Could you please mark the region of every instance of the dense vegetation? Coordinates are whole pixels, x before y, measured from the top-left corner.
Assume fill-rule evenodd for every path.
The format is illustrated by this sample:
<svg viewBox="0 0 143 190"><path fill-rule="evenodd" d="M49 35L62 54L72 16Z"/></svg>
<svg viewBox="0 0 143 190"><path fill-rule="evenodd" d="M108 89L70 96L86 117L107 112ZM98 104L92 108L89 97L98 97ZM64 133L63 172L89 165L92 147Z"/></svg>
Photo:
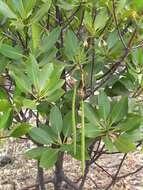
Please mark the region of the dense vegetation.
<svg viewBox="0 0 143 190"><path fill-rule="evenodd" d="M10 137L19 138L27 138L35 144L35 148L30 150L26 154L31 158L37 160L38 166L38 177L39 189L45 190L43 167L47 169L55 166L55 174L49 182L53 182L55 190L60 190L63 180L67 183L74 189L84 189L84 185L89 168L103 154L121 152L124 154L121 164L111 183L106 189L109 189L115 183L123 161L128 153L136 151L137 147L141 146L143 137L142 128L143 53L142 47L143 23L142 15L143 5L143 0L89 0L85 1L79 0L0 0L0 121L1 139ZM78 185L70 180L63 172L64 153L69 154L76 159L81 161L81 178Z"/></svg>

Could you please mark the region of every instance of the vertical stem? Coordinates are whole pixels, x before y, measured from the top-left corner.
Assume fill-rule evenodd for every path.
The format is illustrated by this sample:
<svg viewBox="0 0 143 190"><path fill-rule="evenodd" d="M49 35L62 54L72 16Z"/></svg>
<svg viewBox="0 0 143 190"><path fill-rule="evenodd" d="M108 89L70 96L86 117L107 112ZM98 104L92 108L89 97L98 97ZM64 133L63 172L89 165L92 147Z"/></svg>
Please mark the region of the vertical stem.
<svg viewBox="0 0 143 190"><path fill-rule="evenodd" d="M93 79L94 73L95 59L95 54L94 43L95 45L94 40L94 36L92 39L92 57L91 70L90 83L91 93L93 90Z"/></svg>
<svg viewBox="0 0 143 190"><path fill-rule="evenodd" d="M46 190L46 188L44 182L44 173L43 168L40 167L39 162L38 160L37 165L37 184L39 184L38 188L36 189L39 190ZM36 126L39 127L39 115L37 111L36 122ZM38 146L43 146L39 144Z"/></svg>
<svg viewBox="0 0 143 190"><path fill-rule="evenodd" d="M72 104L72 122L73 134L73 138L74 150L74 154L76 154L76 124L75 115L75 111L76 107L75 109L76 105L75 107L76 99L76 85L74 85L74 90Z"/></svg>
<svg viewBox="0 0 143 190"><path fill-rule="evenodd" d="M62 185L63 177L63 166L64 156L64 152L60 152L56 163L55 166L55 177L54 190L60 190ZM58 6L56 5L57 1L55 1L56 17L56 24L57 26L61 26L62 20L62 15L60 10ZM63 46L63 31L61 31L60 40L60 42L57 42L56 46L57 46L58 51L56 55L57 59L60 60L61 60L61 54L60 50ZM65 74L63 70L63 72L61 78L65 78ZM64 86L63 89L66 90L66 86ZM63 137L61 133L61 138L63 141Z"/></svg>
<svg viewBox="0 0 143 190"><path fill-rule="evenodd" d="M63 161L64 153L62 152L58 154L60 155L59 156L57 161L55 165L55 177L54 190L60 190L62 185L63 177Z"/></svg>
<svg viewBox="0 0 143 190"><path fill-rule="evenodd" d="M38 189L39 190L46 190L45 184L44 181L44 174L43 167L42 169L39 165L39 160L37 163L37 184L39 184Z"/></svg>
<svg viewBox="0 0 143 190"><path fill-rule="evenodd" d="M84 102L82 98L81 103L81 114L82 112L81 121L81 151L82 165L82 173L84 176L85 166L85 129L83 128L85 128L84 113Z"/></svg>

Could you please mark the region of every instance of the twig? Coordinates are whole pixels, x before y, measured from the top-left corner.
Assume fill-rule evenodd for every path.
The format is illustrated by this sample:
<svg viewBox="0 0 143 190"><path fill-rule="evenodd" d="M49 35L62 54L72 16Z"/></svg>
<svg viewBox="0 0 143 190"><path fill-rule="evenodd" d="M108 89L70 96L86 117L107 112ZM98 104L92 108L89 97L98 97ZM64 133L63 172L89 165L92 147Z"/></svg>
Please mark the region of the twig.
<svg viewBox="0 0 143 190"><path fill-rule="evenodd" d="M80 9L81 7L81 3L76 10L76 11L72 13L72 14L68 19L67 17L67 22L62 28L63 31L66 27L67 29L67 27L73 20L76 14Z"/></svg>
<svg viewBox="0 0 143 190"><path fill-rule="evenodd" d="M124 155L120 163L115 175L114 175L113 179L110 184L109 184L105 190L109 190L111 187L112 186L114 185L117 179L117 177L120 171L124 161L127 155L128 154L124 154Z"/></svg>
<svg viewBox="0 0 143 190"><path fill-rule="evenodd" d="M117 178L116 180L121 180L119 179L125 178L129 176L133 175L137 173L143 169L143 166L141 166L141 167L132 172L126 174L118 177Z"/></svg>
<svg viewBox="0 0 143 190"><path fill-rule="evenodd" d="M95 162L94 164L101 169L109 176L113 179L114 177L107 171L101 166Z"/></svg>
<svg viewBox="0 0 143 190"><path fill-rule="evenodd" d="M79 187L72 181L66 176L64 176L63 179L67 184L76 190L79 190Z"/></svg>
<svg viewBox="0 0 143 190"><path fill-rule="evenodd" d="M120 30L119 27L117 19L115 10L116 10L115 6L115 2L116 1L112 0L113 14L115 23L118 33L119 38L121 41L125 49L127 49L126 43L125 42L123 38Z"/></svg>

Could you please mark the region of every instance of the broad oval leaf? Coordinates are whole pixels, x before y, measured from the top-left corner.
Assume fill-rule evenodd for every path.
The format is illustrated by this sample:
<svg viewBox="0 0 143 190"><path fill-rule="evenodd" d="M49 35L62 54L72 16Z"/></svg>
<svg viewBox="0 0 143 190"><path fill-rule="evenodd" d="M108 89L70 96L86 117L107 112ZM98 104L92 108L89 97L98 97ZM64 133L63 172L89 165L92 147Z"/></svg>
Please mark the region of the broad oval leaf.
<svg viewBox="0 0 143 190"><path fill-rule="evenodd" d="M56 162L58 158L58 154L59 150L57 149L47 148L47 150L45 150L42 154L40 161L40 167L48 169L52 167L53 167Z"/></svg>
<svg viewBox="0 0 143 190"><path fill-rule="evenodd" d="M22 136L28 133L32 127L30 124L26 123L23 123L15 127L14 128L10 133L10 136L14 137L18 137L17 138Z"/></svg>
<svg viewBox="0 0 143 190"><path fill-rule="evenodd" d="M31 129L29 133L30 137L35 141L38 143L43 144L44 144L48 145L52 143L52 140L46 131L40 128L37 128L35 127Z"/></svg>
<svg viewBox="0 0 143 190"><path fill-rule="evenodd" d="M56 106L55 106L51 109L50 114L50 122L52 129L53 127L54 132L60 136L60 134L62 130L63 126L63 122L61 113L58 107Z"/></svg>
<svg viewBox="0 0 143 190"><path fill-rule="evenodd" d="M85 124L85 136L89 138L95 138L101 136L101 131L100 127L92 124L93 123L87 123L89 124Z"/></svg>
<svg viewBox="0 0 143 190"><path fill-rule="evenodd" d="M3 113L3 114L0 118L0 129L3 129L9 127L11 125L12 121L13 110L11 109L12 108L8 109L8 111Z"/></svg>
<svg viewBox="0 0 143 190"><path fill-rule="evenodd" d="M126 117L126 115L128 111L128 98L126 97L122 97L124 98L120 98L122 99L114 104L116 105L114 105L112 110L111 112L110 119L111 123L114 123L120 121L125 115Z"/></svg>
<svg viewBox="0 0 143 190"><path fill-rule="evenodd" d="M36 147L38 148L34 148L26 152L26 154L29 158L33 159L40 160L41 157L43 152L48 148L44 147Z"/></svg>
<svg viewBox="0 0 143 190"><path fill-rule="evenodd" d="M102 90L99 95L98 98L99 111L100 117L104 119L105 120L106 120L110 112L110 102L107 96L103 90Z"/></svg>

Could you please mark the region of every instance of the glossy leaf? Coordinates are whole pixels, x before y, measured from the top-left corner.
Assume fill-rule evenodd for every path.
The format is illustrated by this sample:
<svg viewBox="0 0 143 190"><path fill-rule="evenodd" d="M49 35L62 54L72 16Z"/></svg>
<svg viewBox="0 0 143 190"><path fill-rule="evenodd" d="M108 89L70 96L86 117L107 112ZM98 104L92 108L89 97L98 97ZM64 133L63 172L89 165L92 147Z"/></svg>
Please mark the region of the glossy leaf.
<svg viewBox="0 0 143 190"><path fill-rule="evenodd" d="M28 133L32 127L31 125L26 123L23 123L15 127L14 128L10 133L10 136L14 137L18 137L17 138L22 136Z"/></svg>
<svg viewBox="0 0 143 190"><path fill-rule="evenodd" d="M128 98L126 97L124 97L114 105L111 113L111 121L112 123L120 121L127 113L128 111Z"/></svg>
<svg viewBox="0 0 143 190"><path fill-rule="evenodd" d="M50 137L46 131L40 128L37 128L35 127L31 129L29 133L30 137L35 141L38 143L43 144L44 144L48 145L52 143L52 141Z"/></svg>
<svg viewBox="0 0 143 190"><path fill-rule="evenodd" d="M101 136L101 128L100 130L99 126L96 126L91 123L87 123L89 124L85 124L85 136L89 138L95 138Z"/></svg>
<svg viewBox="0 0 143 190"><path fill-rule="evenodd" d="M40 161L40 166L43 168L49 169L50 168L54 165L57 160L58 156L58 151L60 150L57 149L47 148L47 150L45 150L42 154Z"/></svg>
<svg viewBox="0 0 143 190"><path fill-rule="evenodd" d="M102 117L105 121L106 120L110 112L110 102L107 96L104 91L101 91L101 92L98 97L99 112L101 119Z"/></svg>
<svg viewBox="0 0 143 190"><path fill-rule="evenodd" d="M51 109L50 114L50 120L51 126L55 132L56 134L60 135L61 131L62 131L63 123L62 116L60 111L58 107L56 106L55 106Z"/></svg>
<svg viewBox="0 0 143 190"><path fill-rule="evenodd" d="M11 125L12 115L12 109L10 109L12 108L8 109L8 111L4 113L3 114L0 118L0 129L3 129L9 127L10 123Z"/></svg>
<svg viewBox="0 0 143 190"><path fill-rule="evenodd" d="M121 136L119 137L115 140L114 144L119 151L125 153L131 152L136 150L136 148L135 144L133 144L131 140L125 136Z"/></svg>
<svg viewBox="0 0 143 190"><path fill-rule="evenodd" d="M36 147L38 148L34 148L26 152L26 154L29 158L34 159L40 160L42 153L46 151L45 150L48 148L44 147Z"/></svg>
<svg viewBox="0 0 143 190"><path fill-rule="evenodd" d="M54 29L49 33L49 34L43 41L43 42L41 49L42 53L43 52L51 50L51 48L53 48L58 39L60 35L61 29L62 28L58 27Z"/></svg>
<svg viewBox="0 0 143 190"><path fill-rule="evenodd" d="M24 57L21 51L21 50L18 49L11 46L7 44L3 44L5 43L1 44L0 45L0 53L6 57L10 58L11 59L18 60L22 58L23 57Z"/></svg>

